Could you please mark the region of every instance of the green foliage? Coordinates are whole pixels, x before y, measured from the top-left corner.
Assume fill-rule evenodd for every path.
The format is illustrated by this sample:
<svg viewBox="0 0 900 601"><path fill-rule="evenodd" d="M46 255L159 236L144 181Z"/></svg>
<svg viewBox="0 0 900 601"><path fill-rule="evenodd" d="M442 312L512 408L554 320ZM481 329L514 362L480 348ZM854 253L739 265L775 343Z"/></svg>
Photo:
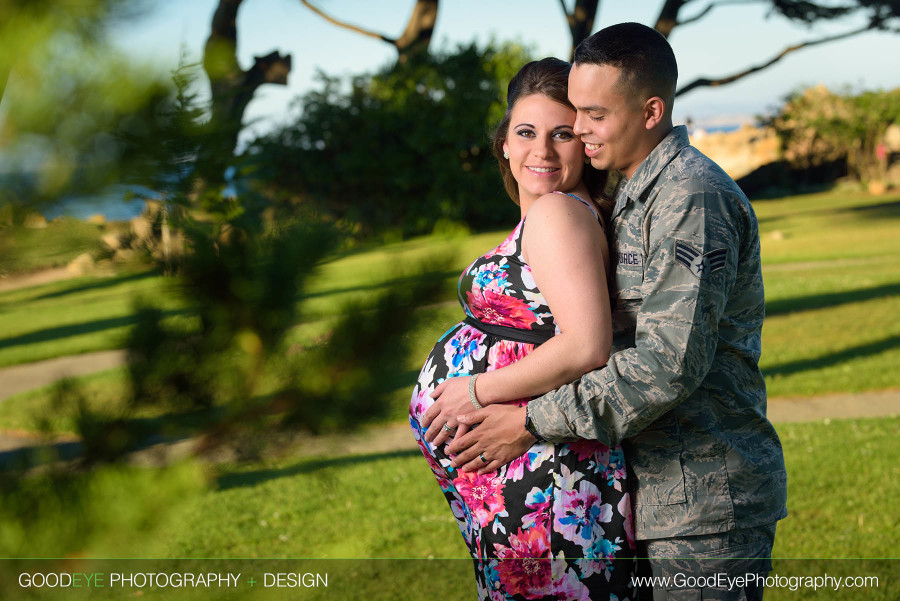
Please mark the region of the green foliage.
<svg viewBox="0 0 900 601"><path fill-rule="evenodd" d="M0 506L0 557L112 556L146 556L162 546L156 542L156 533L165 526L167 518L183 503L189 503L203 490L204 478L198 466L181 465L161 470L154 470L120 467L107 467L84 473L52 471L24 476L0 472L0 492L4 501ZM5 562L0 565L0 574L11 566Z"/></svg>
<svg viewBox="0 0 900 601"><path fill-rule="evenodd" d="M204 436L204 449L234 443L243 435L264 441L267 430L286 423L312 430L350 428L362 421L386 414L385 388L377 370L400 371L406 360L404 333L416 322L403 318L444 279L439 266L398 282L387 292L338 311L334 329L318 346L289 354L286 336L300 319L297 302L309 280L340 240L336 229L308 214L274 204L259 183L247 176L240 178L238 196L226 189L225 172L232 167L241 172L241 163L219 137L209 133L202 104L190 90L197 66L182 63L174 73L175 93L155 110L155 125L144 135L127 135L129 145L143 150L144 169L136 174L162 194L157 219L161 237L180 240L181 252L153 256L172 277L182 304L192 307L200 327L186 331L182 324L167 323L165 311L156 300L140 301L132 318L133 326L128 341L130 392L124 411L97 412L76 386L58 390L58 405L78 408L73 422L82 440L86 463L115 461L153 434L177 432ZM158 417L151 421L137 417L149 411Z"/></svg>
<svg viewBox="0 0 900 601"><path fill-rule="evenodd" d="M515 45L490 45L482 49L472 45L389 66L373 76L355 76L347 88L340 80L319 73L320 88L301 98L302 113L294 123L254 141L249 150L261 177L286 198L313 207L337 220L347 220L368 234L389 226L409 233L430 232L439 219L461 220L482 228L511 222L516 212L513 203L504 203L505 195L490 146L490 133L505 108L506 84L528 58L527 50Z"/></svg>
<svg viewBox="0 0 900 601"><path fill-rule="evenodd" d="M832 161L845 163L849 173L856 178L864 181L877 177L878 169L876 146L883 140L886 129L893 123L900 123L900 88L889 91L871 91L855 94L849 92L833 93L821 85L793 93L777 114L769 119L782 141L785 157L793 167L811 169Z"/></svg>
<svg viewBox="0 0 900 601"><path fill-rule="evenodd" d="M135 3L124 0L67 0L58 2L22 0L0 0L0 81L6 85L0 92L6 114L0 126L0 143L4 150L0 162L0 206L12 207L17 223L24 214L68 195L96 191L116 181L131 158L128 150L116 139L116 132L125 120L144 111L164 94L163 86L151 69L136 65L113 48L105 36L106 28L120 18L132 16Z"/></svg>

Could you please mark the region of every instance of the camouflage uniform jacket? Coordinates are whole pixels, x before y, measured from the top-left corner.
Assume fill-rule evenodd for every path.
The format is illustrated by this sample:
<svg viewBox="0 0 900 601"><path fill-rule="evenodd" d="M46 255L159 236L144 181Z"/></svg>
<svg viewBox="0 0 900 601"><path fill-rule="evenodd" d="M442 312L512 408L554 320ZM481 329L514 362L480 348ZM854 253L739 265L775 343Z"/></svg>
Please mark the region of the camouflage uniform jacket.
<svg viewBox="0 0 900 601"><path fill-rule="evenodd" d="M786 474L780 441L766 415L766 386L758 366L764 310L758 225L749 201L729 176L691 145L682 125L669 133L619 190L613 212L615 275L610 283L615 295L613 354L606 366L587 374L577 381L531 401L527 408L531 429L547 440L596 439L610 445L623 444L631 475L637 539L650 539L709 534L771 523L786 516Z"/></svg>

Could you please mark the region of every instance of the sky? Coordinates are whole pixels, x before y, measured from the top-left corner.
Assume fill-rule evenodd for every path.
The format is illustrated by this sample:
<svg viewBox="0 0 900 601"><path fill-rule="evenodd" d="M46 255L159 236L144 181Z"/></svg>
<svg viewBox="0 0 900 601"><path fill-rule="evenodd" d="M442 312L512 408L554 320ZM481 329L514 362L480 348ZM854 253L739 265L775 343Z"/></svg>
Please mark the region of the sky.
<svg viewBox="0 0 900 601"><path fill-rule="evenodd" d="M331 25L295 0L245 0L238 14L238 56L243 69L251 66L254 55L262 56L274 50L292 54L293 64L288 86L262 85L247 110L246 119L255 121L248 130L261 132L290 119L292 100L313 86L316 69L334 76L348 76L374 71L396 59L396 50L387 43ZM698 89L676 99L674 110L676 124L690 118L695 124L709 127L747 122L773 108L798 87L822 83L833 89L848 86L855 90L900 87L900 35L872 31L849 39L799 50L768 69L725 87ZM699 76L719 77L767 60L788 45L855 28L864 21L854 17L810 28L767 13L767 1L718 7L697 23L677 27L669 38L679 64L681 85ZM431 48L450 48L473 40L485 44L489 39L517 41L532 48L536 57L552 55L568 59L571 40L558 0L442 0ZM200 60L217 0L157 0L150 11L135 22L118 26L112 36L115 43L136 58L168 71L176 67L182 46L193 60ZM401 35L415 0L313 0L316 5L338 19L393 37ZM594 30L619 22L634 21L652 25L663 0L609 0L600 3ZM682 11L686 17L707 6L699 1Z"/></svg>

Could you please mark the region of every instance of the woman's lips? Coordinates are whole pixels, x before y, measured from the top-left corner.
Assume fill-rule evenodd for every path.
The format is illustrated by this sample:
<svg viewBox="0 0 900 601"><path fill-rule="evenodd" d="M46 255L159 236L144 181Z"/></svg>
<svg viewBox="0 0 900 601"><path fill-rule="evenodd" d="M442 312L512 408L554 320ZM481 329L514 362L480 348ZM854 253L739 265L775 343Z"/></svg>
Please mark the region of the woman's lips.
<svg viewBox="0 0 900 601"><path fill-rule="evenodd" d="M559 171L559 168L555 167L538 167L526 166L526 169L534 175L540 177L549 177L553 175Z"/></svg>

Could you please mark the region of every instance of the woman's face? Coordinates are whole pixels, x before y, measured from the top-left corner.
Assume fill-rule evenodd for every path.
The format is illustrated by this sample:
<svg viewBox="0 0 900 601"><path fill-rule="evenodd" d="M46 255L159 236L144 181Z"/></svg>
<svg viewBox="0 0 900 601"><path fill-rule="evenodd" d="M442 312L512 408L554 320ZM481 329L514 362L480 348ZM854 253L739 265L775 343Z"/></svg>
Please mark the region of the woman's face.
<svg viewBox="0 0 900 601"><path fill-rule="evenodd" d="M524 207L543 195L556 191L569 192L580 184L584 166L584 146L574 133L575 111L541 94L533 94L519 99L513 106L509 127L503 150L509 154L509 163L512 174L518 185L520 204Z"/></svg>

